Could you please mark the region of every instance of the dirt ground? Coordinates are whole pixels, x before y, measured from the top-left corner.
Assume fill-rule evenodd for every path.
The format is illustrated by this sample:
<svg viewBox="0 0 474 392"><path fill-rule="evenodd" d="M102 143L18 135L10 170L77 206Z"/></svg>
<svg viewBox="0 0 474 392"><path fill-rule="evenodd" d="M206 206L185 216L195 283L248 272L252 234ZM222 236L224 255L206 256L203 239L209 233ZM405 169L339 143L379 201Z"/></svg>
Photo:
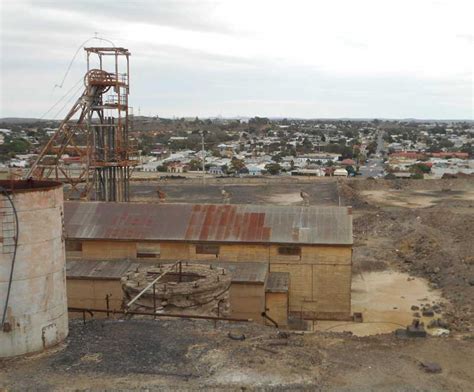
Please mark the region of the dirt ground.
<svg viewBox="0 0 474 392"><path fill-rule="evenodd" d="M366 336L393 332L410 324L414 318L414 314L419 313L418 319L427 326L434 320L444 318L444 310L449 304L442 298L440 290L434 290L430 288L427 281L422 278L413 278L408 274L387 270L359 273L354 275L352 281L351 306L352 312L362 313L364 322L318 321L314 321L313 330L339 332L349 331L358 336ZM435 335L446 333L446 329L435 327L426 329L427 333ZM436 311L432 316L422 316L422 307L435 307ZM416 312L412 310L413 305L418 308Z"/></svg>
<svg viewBox="0 0 474 392"><path fill-rule="evenodd" d="M289 332L287 337L279 336L276 329L253 324L232 324L185 320L99 320L87 322L85 326L79 321L72 322L69 337L64 345L40 355L0 361L0 390L182 390L424 391L472 391L474 383L474 235L474 184L465 179L413 181L312 179L299 181L285 179L279 182L235 181L216 181L205 184L195 181L133 184L134 198L154 201L157 186L167 193L167 202L222 202L220 192L222 188L232 193L231 203L257 203L284 204L303 203L297 198L301 189L309 193L311 205L353 205L354 237L352 303L354 311L362 311L365 323L345 326L317 322L313 332ZM434 316L418 318L426 324L439 318L450 336L419 338L399 338L391 331L406 324L424 309L434 310ZM429 373L421 364L435 361L442 369L437 373ZM234 340L228 337L229 332L245 335L245 340Z"/></svg>
<svg viewBox="0 0 474 392"><path fill-rule="evenodd" d="M225 202L233 204L266 204L289 205L303 205L303 200L300 196L301 189L310 195L310 205L339 205L338 193L336 180L328 179L304 179L292 177L283 177L278 180L272 179L262 179L258 180L246 179L206 179L205 183L201 179L191 180L169 180L149 182L134 182L131 186L131 202L159 202L157 192L158 188L166 194L166 203L221 203ZM230 199L225 201L222 196L222 189L231 194Z"/></svg>
<svg viewBox="0 0 474 392"><path fill-rule="evenodd" d="M290 333L287 337L279 336L275 328L246 324L228 324L220 321L216 329L212 322L183 320L130 320L126 321L96 320L83 324L79 322L72 323L69 337L63 346L40 355L0 362L0 388L13 391L34 390L44 391L99 390L262 390L359 391L470 391L474 382L474 366L472 362L474 351L474 340L449 338L406 339L388 335L358 337L337 333L300 334ZM439 374L427 373L421 364L426 362L436 362L443 368ZM230 331L236 336L244 335L246 340L233 340L227 335Z"/></svg>
<svg viewBox="0 0 474 392"><path fill-rule="evenodd" d="M452 330L472 335L474 322L474 185L471 180L458 179L450 180L404 181L371 180L347 181L340 184L340 191L345 203L354 205L354 272L394 270L408 273L413 276L427 278L432 289L439 289L452 306L446 309L445 317Z"/></svg>

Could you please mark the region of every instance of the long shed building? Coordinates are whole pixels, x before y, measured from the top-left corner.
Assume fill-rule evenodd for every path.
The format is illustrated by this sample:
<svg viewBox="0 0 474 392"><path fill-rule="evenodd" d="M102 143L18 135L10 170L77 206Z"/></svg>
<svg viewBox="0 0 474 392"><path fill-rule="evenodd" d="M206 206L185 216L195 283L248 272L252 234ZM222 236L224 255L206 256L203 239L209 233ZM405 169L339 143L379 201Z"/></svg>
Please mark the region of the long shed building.
<svg viewBox="0 0 474 392"><path fill-rule="evenodd" d="M351 207L324 207L245 205L175 204L76 202L65 202L66 251L68 260L133 260L139 262L152 262L160 260L177 260L217 262L221 264L250 263L264 263L269 277L266 297L274 295L272 301L265 301L265 291L262 291L262 310L273 311L268 307L273 303L281 308L282 303L275 300L281 292L273 287L275 280L287 276L284 286L288 289L288 313L307 319L349 319L351 311L352 221ZM286 273L280 276L271 273Z"/></svg>

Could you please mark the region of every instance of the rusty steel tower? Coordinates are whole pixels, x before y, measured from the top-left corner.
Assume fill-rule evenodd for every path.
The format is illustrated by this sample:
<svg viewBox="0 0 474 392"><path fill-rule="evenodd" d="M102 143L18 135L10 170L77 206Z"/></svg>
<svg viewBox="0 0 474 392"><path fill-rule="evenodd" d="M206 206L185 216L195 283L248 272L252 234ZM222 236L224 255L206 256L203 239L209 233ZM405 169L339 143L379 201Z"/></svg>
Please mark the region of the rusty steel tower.
<svg viewBox="0 0 474 392"><path fill-rule="evenodd" d="M85 48L87 56L87 72L84 78L85 89L43 149L25 177L40 179L53 178L69 185L66 189L66 199L74 195L83 199L103 201L129 201L130 195L129 183L131 172L137 162L133 158L133 150L129 140L129 108L128 104L129 86L129 59L130 53L126 48L108 47ZM90 64L94 59L98 65L93 69Z"/></svg>

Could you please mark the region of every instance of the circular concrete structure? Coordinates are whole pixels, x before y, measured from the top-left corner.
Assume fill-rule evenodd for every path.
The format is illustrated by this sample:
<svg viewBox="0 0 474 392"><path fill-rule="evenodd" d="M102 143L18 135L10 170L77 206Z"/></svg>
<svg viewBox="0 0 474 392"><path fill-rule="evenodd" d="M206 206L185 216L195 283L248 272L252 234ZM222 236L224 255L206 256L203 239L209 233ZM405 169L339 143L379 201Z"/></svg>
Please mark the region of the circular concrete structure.
<svg viewBox="0 0 474 392"><path fill-rule="evenodd" d="M153 312L155 296L156 309L164 313L175 313L214 316L227 316L229 312L229 291L232 277L224 269L210 265L193 264L182 262L180 274L178 265L173 271L167 273L155 284L155 293L152 286L134 303L140 308ZM142 266L125 274L121 280L126 304L139 293L150 283L169 268L173 264L163 264L155 266Z"/></svg>
<svg viewBox="0 0 474 392"><path fill-rule="evenodd" d="M61 183L50 181L0 181L0 227L2 239L0 245L0 322L4 321L0 327L0 357L8 357L40 351L64 340L68 333L68 322L65 269L65 256L63 232L63 187ZM14 209L9 201L13 201Z"/></svg>

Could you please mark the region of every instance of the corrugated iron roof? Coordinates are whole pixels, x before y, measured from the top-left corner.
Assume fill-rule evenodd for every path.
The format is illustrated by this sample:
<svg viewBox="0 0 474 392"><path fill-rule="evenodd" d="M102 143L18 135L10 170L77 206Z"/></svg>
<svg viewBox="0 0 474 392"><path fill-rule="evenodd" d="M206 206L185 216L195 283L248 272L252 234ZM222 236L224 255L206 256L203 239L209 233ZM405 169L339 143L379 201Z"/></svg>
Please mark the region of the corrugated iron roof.
<svg viewBox="0 0 474 392"><path fill-rule="evenodd" d="M266 286L266 292L281 293L287 293L289 288L289 282L290 280L289 273L285 272L270 272L268 278Z"/></svg>
<svg viewBox="0 0 474 392"><path fill-rule="evenodd" d="M352 244L352 215L350 207L275 206L265 205L163 204L135 203L75 202L65 202L65 227L68 238L80 239L147 240L185 241L204 242L307 244Z"/></svg>
<svg viewBox="0 0 474 392"><path fill-rule="evenodd" d="M231 274L232 278L232 283L251 283L264 284L265 282L268 271L268 266L266 263L258 262L239 262L235 263L225 262L215 262L210 264L212 264L218 267L223 268ZM197 264L202 264L202 262L198 260Z"/></svg>
<svg viewBox="0 0 474 392"><path fill-rule="evenodd" d="M75 261L68 261L66 265L66 274L68 279L86 279L117 280L124 276L127 271L134 270L139 266L153 266L150 262L144 263L133 262L129 260L79 260ZM236 262L238 263L225 262L203 261L187 261L191 264L211 264L216 267L223 268L231 275L232 283L243 283L264 284L267 276L268 268L267 263L257 262ZM175 261L160 260L159 264L174 263Z"/></svg>
<svg viewBox="0 0 474 392"><path fill-rule="evenodd" d="M128 260L101 261L95 260L76 260L74 261L68 261L66 265L66 274L68 278L83 279L91 278L96 279L119 279L129 270L135 268L139 265Z"/></svg>

